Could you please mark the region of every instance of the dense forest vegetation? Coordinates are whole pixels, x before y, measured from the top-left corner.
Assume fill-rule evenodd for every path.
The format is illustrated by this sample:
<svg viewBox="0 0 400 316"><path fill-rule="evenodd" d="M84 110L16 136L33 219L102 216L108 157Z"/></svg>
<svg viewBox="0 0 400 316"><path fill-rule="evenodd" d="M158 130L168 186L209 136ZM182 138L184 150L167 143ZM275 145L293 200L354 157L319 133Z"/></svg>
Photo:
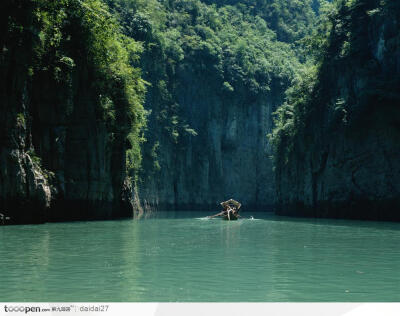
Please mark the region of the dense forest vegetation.
<svg viewBox="0 0 400 316"><path fill-rule="evenodd" d="M200 0L176 1L139 1L108 0L108 4L119 18L124 34L142 42L144 47L142 62L143 76L150 84L147 96L149 107L159 115L158 123L170 132L170 137L177 142L180 135L197 133L180 118L179 109L180 105L177 94L177 73L180 69L189 68L195 73L215 82L215 87L228 95L236 90L244 90L251 96L270 90L270 85L274 77L280 78L283 85L288 85L301 66L292 46L277 40L277 36L260 13L269 10L265 7L255 8L257 4L251 2L234 6L223 6L207 5ZM300 36L297 31L292 31L289 26L277 21L276 26L283 33L283 29L287 30L287 41L292 42L311 30L313 13L310 6L308 12L304 3L297 3L288 8L280 8L282 12L294 11L293 15L302 8L305 12L297 13L307 17L304 27L298 26L303 32ZM293 23L295 15L286 18ZM218 5L227 4L216 1ZM159 105L163 108L154 108Z"/></svg>

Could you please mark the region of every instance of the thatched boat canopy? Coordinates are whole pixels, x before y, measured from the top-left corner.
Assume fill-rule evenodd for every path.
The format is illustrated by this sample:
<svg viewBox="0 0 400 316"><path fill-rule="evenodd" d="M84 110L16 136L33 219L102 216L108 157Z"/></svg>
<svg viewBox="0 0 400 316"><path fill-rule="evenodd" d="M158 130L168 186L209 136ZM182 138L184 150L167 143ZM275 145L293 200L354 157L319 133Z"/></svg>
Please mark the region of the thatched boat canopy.
<svg viewBox="0 0 400 316"><path fill-rule="evenodd" d="M220 205L224 208L225 208L229 206L236 208L238 211L241 206L241 202L240 204L238 201L231 199L228 200L220 203Z"/></svg>

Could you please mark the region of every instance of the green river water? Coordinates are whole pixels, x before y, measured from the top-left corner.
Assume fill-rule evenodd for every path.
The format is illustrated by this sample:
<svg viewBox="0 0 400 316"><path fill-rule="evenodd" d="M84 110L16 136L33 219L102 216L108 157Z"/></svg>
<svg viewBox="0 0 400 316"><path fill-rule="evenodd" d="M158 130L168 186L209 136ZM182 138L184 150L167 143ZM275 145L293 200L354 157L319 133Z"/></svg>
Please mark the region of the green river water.
<svg viewBox="0 0 400 316"><path fill-rule="evenodd" d="M97 222L80 222L0 227L0 301L101 301L208 302L221 301L225 302L316 301L400 301L400 223L393 223L334 220L296 219L260 213L243 213L256 218L229 222L218 219L206 220L203 213L186 212L166 213L161 212L149 219Z"/></svg>

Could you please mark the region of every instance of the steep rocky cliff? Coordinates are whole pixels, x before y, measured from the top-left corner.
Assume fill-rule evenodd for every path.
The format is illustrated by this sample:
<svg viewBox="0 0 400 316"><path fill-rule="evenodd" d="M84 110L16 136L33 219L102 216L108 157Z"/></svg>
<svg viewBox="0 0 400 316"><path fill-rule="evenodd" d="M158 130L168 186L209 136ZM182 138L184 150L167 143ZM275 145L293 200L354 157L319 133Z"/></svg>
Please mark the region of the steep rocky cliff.
<svg viewBox="0 0 400 316"><path fill-rule="evenodd" d="M322 63L312 85L304 84L302 92L281 112L281 121L275 134L276 152L276 171L279 214L288 215L303 215L329 217L400 220L400 32L400 6L397 1L357 0L343 2L337 14L332 20L332 29Z"/></svg>
<svg viewBox="0 0 400 316"><path fill-rule="evenodd" d="M240 200L247 209L272 210L275 198L274 181L270 157L271 149L266 136L272 129L271 113L283 102L285 92L296 72L302 67L292 45L278 40L276 32L270 28L264 15L269 9L253 0L241 5L227 6L221 1L210 1L215 5L207 5L203 1L193 0L161 2L149 1L145 4L108 0L109 5L119 13L125 34L143 42L144 48L141 65L144 78L149 84L145 107L149 112L148 125L143 146L143 164L138 181L139 196L143 204L163 210L172 209L215 209L222 200L232 198ZM303 11L310 15L310 22L305 17L305 24L310 25L314 15L310 1L302 1L308 5L301 7L289 5L277 6L284 11L298 12ZM296 24L291 17L283 20L289 24ZM287 27L287 31L295 36L296 31ZM305 27L302 33L308 33Z"/></svg>
<svg viewBox="0 0 400 316"><path fill-rule="evenodd" d="M110 33L115 31L107 16L103 17L104 9L98 1L87 2L85 6L76 1L53 3L45 1L3 1L1 5L0 75L0 213L10 218L9 223L36 223L53 220L104 219L133 215L130 203L131 186L126 184L126 155L128 134L134 132L140 116L128 113L135 110L126 89L135 89L112 62L128 66L123 56L113 56L112 52L105 61L101 59L108 43L114 47L118 47L115 36L98 28L107 25ZM139 80L129 72L130 80ZM140 112L140 105L135 109Z"/></svg>
<svg viewBox="0 0 400 316"><path fill-rule="evenodd" d="M181 106L181 115L195 132L196 136L189 133L181 137L179 143L175 143L164 130L158 130L157 139L161 153L157 159L161 168L143 176L143 180L139 195L144 203L156 206L160 209L191 209L214 210L221 200L232 198L238 199L249 209L272 210L275 196L273 171L270 158L271 150L266 137L272 127L271 114L282 101L283 87L276 86L273 93L251 96L243 92L227 92L215 90L215 83L192 73L179 73L179 102ZM157 120L150 116L149 126Z"/></svg>

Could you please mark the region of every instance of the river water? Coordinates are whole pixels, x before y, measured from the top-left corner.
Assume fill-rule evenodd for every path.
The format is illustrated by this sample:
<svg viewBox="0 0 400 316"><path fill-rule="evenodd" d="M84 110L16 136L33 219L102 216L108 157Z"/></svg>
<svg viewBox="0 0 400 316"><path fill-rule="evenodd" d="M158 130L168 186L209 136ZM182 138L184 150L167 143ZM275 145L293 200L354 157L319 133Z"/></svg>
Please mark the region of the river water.
<svg viewBox="0 0 400 316"><path fill-rule="evenodd" d="M226 302L315 301L400 301L400 223L370 222L335 220L298 219L279 217L266 213L243 213L256 218L230 222L217 219L207 220L204 213L184 212L160 212L147 219L98 222L79 222L0 227L0 301L100 301L207 302L222 301Z"/></svg>

